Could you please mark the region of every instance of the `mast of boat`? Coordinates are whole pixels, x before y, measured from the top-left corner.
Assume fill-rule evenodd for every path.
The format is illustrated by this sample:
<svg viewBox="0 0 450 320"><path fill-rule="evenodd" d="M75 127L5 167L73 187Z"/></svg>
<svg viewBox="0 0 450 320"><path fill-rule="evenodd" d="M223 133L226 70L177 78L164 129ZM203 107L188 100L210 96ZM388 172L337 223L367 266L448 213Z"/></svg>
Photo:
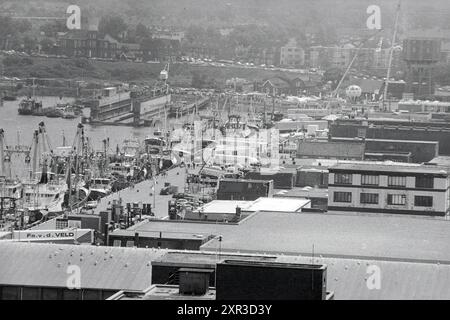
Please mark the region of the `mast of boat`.
<svg viewBox="0 0 450 320"><path fill-rule="evenodd" d="M35 95L35 78L32 78L32 96L34 99Z"/></svg>
<svg viewBox="0 0 450 320"><path fill-rule="evenodd" d="M71 186L71 182L72 164L72 152L73 152L72 150L69 154L69 156L66 171L66 181L68 189L68 202L69 210L71 213L72 209L72 205Z"/></svg>
<svg viewBox="0 0 450 320"><path fill-rule="evenodd" d="M393 36L391 44L391 46L389 54L389 58L387 74L384 89L382 101L382 109L385 110L385 103L387 99L388 89L390 78L392 65L393 55L396 40L398 28L398 24L400 15L401 7L401 0L399 0L397 7L394 28Z"/></svg>
<svg viewBox="0 0 450 320"><path fill-rule="evenodd" d="M266 125L266 101L264 98L264 102L263 104L264 108L263 113L263 126L265 129Z"/></svg>
<svg viewBox="0 0 450 320"><path fill-rule="evenodd" d="M38 155L39 137L39 131L37 130L36 129L33 135L32 147L33 149L32 168L31 172L30 173L30 179L32 180L37 168L37 164L38 158L37 160Z"/></svg>

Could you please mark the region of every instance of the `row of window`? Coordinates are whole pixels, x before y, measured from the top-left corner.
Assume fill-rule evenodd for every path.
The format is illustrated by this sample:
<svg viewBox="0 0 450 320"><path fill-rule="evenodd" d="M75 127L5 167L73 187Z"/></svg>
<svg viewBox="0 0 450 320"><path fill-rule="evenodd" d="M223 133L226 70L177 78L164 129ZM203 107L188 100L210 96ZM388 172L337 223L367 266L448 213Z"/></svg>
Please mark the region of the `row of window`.
<svg viewBox="0 0 450 320"><path fill-rule="evenodd" d="M102 300L106 299L116 292L113 291L80 289L71 289L44 287L28 287L6 286L0 286L0 300Z"/></svg>
<svg viewBox="0 0 450 320"><path fill-rule="evenodd" d="M434 187L434 178L435 177L431 176L424 175L416 177L415 182L416 188L430 188L430 189ZM353 176L352 174L342 173L336 173L334 176L334 183L337 184L352 185ZM379 175L361 175L361 186L379 186ZM388 186L393 187L406 187L406 176L388 176Z"/></svg>
<svg viewBox="0 0 450 320"><path fill-rule="evenodd" d="M379 194L375 193L360 193L360 204L379 204ZM406 195L400 194L388 194L387 199L387 205L406 205ZM433 196L414 196L414 205L420 207L433 207ZM334 202L348 203L352 202L352 192L334 192L333 197Z"/></svg>

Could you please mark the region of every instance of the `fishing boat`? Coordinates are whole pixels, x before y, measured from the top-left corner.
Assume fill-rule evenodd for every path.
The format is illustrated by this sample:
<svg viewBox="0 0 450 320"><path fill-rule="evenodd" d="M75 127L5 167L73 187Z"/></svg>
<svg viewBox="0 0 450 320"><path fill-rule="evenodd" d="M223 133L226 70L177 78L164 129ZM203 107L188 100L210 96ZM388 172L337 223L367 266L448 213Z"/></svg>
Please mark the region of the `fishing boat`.
<svg viewBox="0 0 450 320"><path fill-rule="evenodd" d="M90 180L89 185L90 194L89 197L89 201L94 201L104 197L108 195L112 192L113 180L108 178L94 178Z"/></svg>
<svg viewBox="0 0 450 320"><path fill-rule="evenodd" d="M154 135L150 135L145 138L144 143L146 153L150 155L151 156L155 156L155 157L162 153L162 150L166 147L166 143L163 137L162 136L161 132L155 130Z"/></svg>
<svg viewBox="0 0 450 320"><path fill-rule="evenodd" d="M40 181L30 181L22 183L24 187L23 192L23 201L22 206L25 211L30 212L39 212L44 215L51 213L59 213L63 211L64 195L68 189L65 180L58 177L52 173L48 173L42 172Z"/></svg>
<svg viewBox="0 0 450 320"><path fill-rule="evenodd" d="M46 110L45 115L46 117L51 118L59 118L63 116L63 112L62 111L55 108L51 108L51 109Z"/></svg>
<svg viewBox="0 0 450 320"><path fill-rule="evenodd" d="M67 119L72 119L77 118L77 117L74 111L71 107L69 107L65 108L62 112L62 118Z"/></svg>
<svg viewBox="0 0 450 320"><path fill-rule="evenodd" d="M24 99L20 102L18 111L19 115L35 115L40 116L44 115L42 104L42 102L38 102L34 99L30 98L25 98L27 99Z"/></svg>
<svg viewBox="0 0 450 320"><path fill-rule="evenodd" d="M126 158L134 158L138 157L141 150L141 145L138 139L131 138L130 139L126 139L123 141L122 152Z"/></svg>
<svg viewBox="0 0 450 320"><path fill-rule="evenodd" d="M18 202L22 197L22 183L19 181L8 179L4 177L0 177L0 197L2 200L1 210L6 211L15 209Z"/></svg>
<svg viewBox="0 0 450 320"><path fill-rule="evenodd" d="M134 177L135 173L140 169L132 163L124 161L125 162L115 162L111 163L107 166L110 171L112 176L119 178L124 178L128 180L129 180Z"/></svg>
<svg viewBox="0 0 450 320"><path fill-rule="evenodd" d="M17 96L13 95L4 95L2 99L5 101L15 101L17 100Z"/></svg>

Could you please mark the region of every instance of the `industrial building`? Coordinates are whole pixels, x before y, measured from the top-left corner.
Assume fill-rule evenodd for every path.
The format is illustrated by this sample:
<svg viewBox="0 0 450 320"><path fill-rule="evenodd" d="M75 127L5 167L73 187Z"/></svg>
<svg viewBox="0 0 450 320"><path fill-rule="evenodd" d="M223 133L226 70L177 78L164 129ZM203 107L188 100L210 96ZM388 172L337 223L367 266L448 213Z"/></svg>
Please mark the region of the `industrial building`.
<svg viewBox="0 0 450 320"><path fill-rule="evenodd" d="M247 200L252 201L257 199L261 197L272 197L273 195L274 184L272 180L265 181L261 180L233 179L226 178L221 180L220 178L217 191L217 200Z"/></svg>
<svg viewBox="0 0 450 320"><path fill-rule="evenodd" d="M370 119L368 120L337 120L330 125L330 134L333 139L342 138L380 139L387 140L431 141L439 143L439 155L450 155L450 128L448 123L444 121L416 121L402 120Z"/></svg>
<svg viewBox="0 0 450 320"><path fill-rule="evenodd" d="M297 214L298 222L280 220L279 228L285 227L287 223L294 224L286 236L293 241L288 243L280 230L274 237L266 228L256 232L256 238L265 233L272 244L264 250L264 244L255 242L255 236L243 229L250 241L249 249L257 251L244 253L238 236L233 238L230 232L223 232L223 248L219 252L216 245L199 251L181 251L150 249L98 247L94 246L0 242L0 295L2 299L24 300L29 299L54 299L75 300L86 299L134 300L187 298L179 291L184 279L181 275L191 270L209 274L208 290L204 296L190 296L190 300L216 299L217 291L225 287L220 285L221 275L216 285L215 271L220 272L221 264L233 264L230 268L247 267L274 268L295 266L306 267L310 265L318 271L326 269L326 298L367 300L386 299L449 299L450 260L449 231L447 222L424 219L407 219L396 217L377 218L333 215L324 220L316 219L322 215L310 214L303 216ZM261 295L273 294L274 290L285 289L284 294L302 294L299 290L286 290L286 286L270 285L271 279L262 273L256 282L253 277L248 277L239 285L253 291L257 285ZM68 267L76 264L80 266L82 276L80 289L67 289ZM368 279L374 267L382 271L380 288L368 288ZM323 292L322 282L315 281L317 292ZM229 276L235 277L238 270L225 270ZM323 226L320 232L311 228L315 224ZM236 294L232 289L224 292L229 296ZM36 272L36 270L53 271L50 278L48 272ZM201 224L190 224L192 228L199 228ZM268 222L273 231L273 219ZM181 290L192 290L192 286ZM384 232L387 237L379 237ZM315 244L313 253L311 244ZM425 236L429 241L423 241ZM310 267L307 272L311 275Z"/></svg>
<svg viewBox="0 0 450 320"><path fill-rule="evenodd" d="M363 143L365 144L364 153L364 159L368 160L385 161L389 160L399 162L406 162L419 163L428 162L439 154L439 141L423 141L405 140L383 139L359 138L332 137L332 141L341 142L347 142Z"/></svg>
<svg viewBox="0 0 450 320"><path fill-rule="evenodd" d="M446 216L449 212L449 174L445 168L432 165L422 165L381 162L341 162L329 168L329 188L328 211L342 211L365 212L435 216Z"/></svg>

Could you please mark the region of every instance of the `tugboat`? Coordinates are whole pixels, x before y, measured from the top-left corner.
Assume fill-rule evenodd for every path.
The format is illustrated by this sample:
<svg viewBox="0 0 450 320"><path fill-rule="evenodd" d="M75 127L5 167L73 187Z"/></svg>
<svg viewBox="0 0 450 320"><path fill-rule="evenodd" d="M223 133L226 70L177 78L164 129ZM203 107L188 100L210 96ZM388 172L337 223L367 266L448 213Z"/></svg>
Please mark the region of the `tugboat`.
<svg viewBox="0 0 450 320"><path fill-rule="evenodd" d="M15 101L17 100L17 96L11 95L4 95L3 98L4 101Z"/></svg>
<svg viewBox="0 0 450 320"><path fill-rule="evenodd" d="M20 102L18 111L19 115L44 115L43 109L42 106L42 102L38 102L34 99L30 98L25 98L27 99L24 99Z"/></svg>

